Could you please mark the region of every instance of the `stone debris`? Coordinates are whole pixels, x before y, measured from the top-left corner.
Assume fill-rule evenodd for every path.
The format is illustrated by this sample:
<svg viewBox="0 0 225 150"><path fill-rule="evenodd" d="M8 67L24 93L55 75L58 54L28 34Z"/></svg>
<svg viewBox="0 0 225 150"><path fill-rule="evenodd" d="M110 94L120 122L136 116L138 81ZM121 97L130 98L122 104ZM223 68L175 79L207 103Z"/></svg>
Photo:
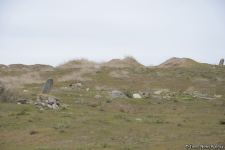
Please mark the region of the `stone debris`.
<svg viewBox="0 0 225 150"><path fill-rule="evenodd" d="M222 98L222 95L214 95L215 98Z"/></svg>
<svg viewBox="0 0 225 150"><path fill-rule="evenodd" d="M192 90L193 91L189 90L186 90L188 91L184 91L183 94L189 95L193 97L194 98L196 98L208 100L213 100L219 98L215 96L216 95L212 96L206 93L203 93L198 91Z"/></svg>
<svg viewBox="0 0 225 150"><path fill-rule="evenodd" d="M127 98L127 97L123 92L116 90L112 91L110 94L110 98L112 99L123 98Z"/></svg>
<svg viewBox="0 0 225 150"><path fill-rule="evenodd" d="M36 106L43 109L43 108L47 108L51 109L58 110L60 106L59 99L56 98L56 97L49 95L46 94L42 94L37 96L37 100L35 104Z"/></svg>
<svg viewBox="0 0 225 150"><path fill-rule="evenodd" d="M169 89L162 89L158 90L155 90L153 93L153 94L158 95L160 95L164 93L169 93L170 92Z"/></svg>
<svg viewBox="0 0 225 150"><path fill-rule="evenodd" d="M95 99L99 99L103 97L100 95L95 95L94 99L95 97Z"/></svg>
<svg viewBox="0 0 225 150"><path fill-rule="evenodd" d="M81 82L77 82L75 83L71 83L69 86L70 88L75 89L79 89L83 88L83 84Z"/></svg>
<svg viewBox="0 0 225 150"><path fill-rule="evenodd" d="M144 120L141 118L137 118L134 120L141 122Z"/></svg>
<svg viewBox="0 0 225 150"><path fill-rule="evenodd" d="M32 102L26 99L20 99L16 101L18 105L19 104L30 104Z"/></svg>
<svg viewBox="0 0 225 150"><path fill-rule="evenodd" d="M151 93L147 91L143 92L139 92L139 94L140 94L142 98L150 98L151 97Z"/></svg>
<svg viewBox="0 0 225 150"><path fill-rule="evenodd" d="M142 98L140 94L138 93L134 93L133 96L134 99L141 99Z"/></svg>

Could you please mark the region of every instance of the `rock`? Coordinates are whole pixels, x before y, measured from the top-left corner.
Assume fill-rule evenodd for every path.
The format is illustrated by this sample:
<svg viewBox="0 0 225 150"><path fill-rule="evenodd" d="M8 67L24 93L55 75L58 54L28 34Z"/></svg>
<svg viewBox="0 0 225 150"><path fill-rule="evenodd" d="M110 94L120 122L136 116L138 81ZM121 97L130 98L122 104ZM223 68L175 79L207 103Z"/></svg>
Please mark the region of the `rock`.
<svg viewBox="0 0 225 150"><path fill-rule="evenodd" d="M53 86L53 79L48 79L44 85L42 91L43 94L46 94L50 92Z"/></svg>
<svg viewBox="0 0 225 150"><path fill-rule="evenodd" d="M167 89L162 89L154 91L155 96L156 95L160 95L164 93L168 93L170 91Z"/></svg>
<svg viewBox="0 0 225 150"><path fill-rule="evenodd" d="M157 91L155 91L154 93L155 95L159 95L163 92L159 90Z"/></svg>
<svg viewBox="0 0 225 150"><path fill-rule="evenodd" d="M83 87L83 84L80 82L76 82L78 83L72 83L68 86L74 89L75 87L75 89L79 89Z"/></svg>
<svg viewBox="0 0 225 150"><path fill-rule="evenodd" d="M151 94L148 92L139 92L139 94L140 94L142 98L150 98Z"/></svg>
<svg viewBox="0 0 225 150"><path fill-rule="evenodd" d="M136 93L134 93L133 96L134 99L141 99L142 98L140 94Z"/></svg>
<svg viewBox="0 0 225 150"><path fill-rule="evenodd" d="M223 66L224 64L224 59L220 59L219 66Z"/></svg>
<svg viewBox="0 0 225 150"><path fill-rule="evenodd" d="M206 93L204 93L197 91L185 91L184 94L186 94L190 95L195 98L203 99L208 100L213 100L217 98L215 96L211 96Z"/></svg>
<svg viewBox="0 0 225 150"><path fill-rule="evenodd" d="M35 104L36 105L40 108L48 108L56 110L58 110L60 105L59 103L59 99L58 99L55 97L50 95L44 94L39 95L37 96L37 100Z"/></svg>
<svg viewBox="0 0 225 150"><path fill-rule="evenodd" d="M58 99L54 97L50 96L49 95L47 103L51 105L55 104L56 102L57 104Z"/></svg>
<svg viewBox="0 0 225 150"><path fill-rule="evenodd" d="M135 120L140 122L144 120L140 118L136 118Z"/></svg>
<svg viewBox="0 0 225 150"><path fill-rule="evenodd" d="M197 91L194 91L192 94L194 97L199 98L203 97L207 97L207 94L206 93L202 93Z"/></svg>
<svg viewBox="0 0 225 150"><path fill-rule="evenodd" d="M29 102L30 101L25 99L21 99L16 101L18 105L19 104L28 104Z"/></svg>
<svg viewBox="0 0 225 150"><path fill-rule="evenodd" d="M59 109L59 106L55 103L52 104L52 109L57 110Z"/></svg>
<svg viewBox="0 0 225 150"><path fill-rule="evenodd" d="M99 99L103 97L100 95L95 95L94 99L95 97L95 99Z"/></svg>
<svg viewBox="0 0 225 150"><path fill-rule="evenodd" d="M214 95L215 98L222 98L222 95Z"/></svg>
<svg viewBox="0 0 225 150"><path fill-rule="evenodd" d="M113 99L120 98L127 98L127 97L123 92L116 90L115 90L110 93L110 97Z"/></svg>

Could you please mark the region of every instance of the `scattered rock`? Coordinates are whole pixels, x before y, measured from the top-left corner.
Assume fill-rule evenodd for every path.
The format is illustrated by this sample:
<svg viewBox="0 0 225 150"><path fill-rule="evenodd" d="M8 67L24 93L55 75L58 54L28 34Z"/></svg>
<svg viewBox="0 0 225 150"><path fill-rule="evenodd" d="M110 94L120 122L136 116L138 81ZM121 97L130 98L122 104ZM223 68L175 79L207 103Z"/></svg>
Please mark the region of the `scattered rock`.
<svg viewBox="0 0 225 150"><path fill-rule="evenodd" d="M211 96L209 94L200 92L198 91L193 90L195 89L189 89L185 91L181 94L189 95L193 97L194 98L196 98L208 100L213 100L217 98L220 98L221 95L217 95Z"/></svg>
<svg viewBox="0 0 225 150"><path fill-rule="evenodd" d="M16 101L18 105L19 104L26 104L30 103L30 101L26 99L21 99Z"/></svg>
<svg viewBox="0 0 225 150"><path fill-rule="evenodd" d="M95 97L95 99L99 99L103 97L100 95L95 95L94 99Z"/></svg>
<svg viewBox="0 0 225 150"><path fill-rule="evenodd" d="M143 121L141 118L136 118L135 120L140 122Z"/></svg>
<svg viewBox="0 0 225 150"><path fill-rule="evenodd" d="M37 100L35 104L37 106L40 108L48 108L56 110L58 110L60 105L59 103L59 99L56 98L56 97L45 94L42 94L37 96Z"/></svg>
<svg viewBox="0 0 225 150"><path fill-rule="evenodd" d="M224 59L220 59L219 66L223 66L224 64Z"/></svg>
<svg viewBox="0 0 225 150"><path fill-rule="evenodd" d="M193 97L203 99L209 100L213 100L216 98L214 97L210 97L208 94L199 92L198 91L194 91L192 94Z"/></svg>
<svg viewBox="0 0 225 150"><path fill-rule="evenodd" d="M134 99L141 99L142 98L140 94L136 93L134 93L133 96Z"/></svg>
<svg viewBox="0 0 225 150"><path fill-rule="evenodd" d="M72 83L68 86L74 89L81 89L83 86L84 85L80 82L76 82L78 83Z"/></svg>
<svg viewBox="0 0 225 150"><path fill-rule="evenodd" d="M222 95L214 95L215 98L222 98Z"/></svg>
<svg viewBox="0 0 225 150"><path fill-rule="evenodd" d="M139 94L140 94L142 98L150 98L151 96L152 95L148 92L139 92Z"/></svg>
<svg viewBox="0 0 225 150"><path fill-rule="evenodd" d="M24 93L27 93L29 91L27 90L23 90Z"/></svg>
<svg viewBox="0 0 225 150"><path fill-rule="evenodd" d="M164 93L168 93L169 91L169 89L162 89L154 91L155 96L156 95L160 95Z"/></svg>
<svg viewBox="0 0 225 150"><path fill-rule="evenodd" d="M127 97L123 92L116 90L115 90L110 93L110 97L113 99L120 98L127 98Z"/></svg>

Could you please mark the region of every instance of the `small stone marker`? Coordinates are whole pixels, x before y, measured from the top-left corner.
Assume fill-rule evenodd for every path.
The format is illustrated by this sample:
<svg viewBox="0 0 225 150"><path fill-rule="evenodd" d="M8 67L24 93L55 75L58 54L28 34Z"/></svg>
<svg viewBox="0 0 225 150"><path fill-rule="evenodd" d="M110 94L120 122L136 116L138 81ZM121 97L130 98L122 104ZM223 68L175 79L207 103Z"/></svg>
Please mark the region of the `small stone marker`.
<svg viewBox="0 0 225 150"><path fill-rule="evenodd" d="M220 59L219 66L223 66L224 64L224 59Z"/></svg>
<svg viewBox="0 0 225 150"><path fill-rule="evenodd" d="M53 79L48 79L44 85L42 89L42 93L45 94L49 93L51 90L53 86Z"/></svg>

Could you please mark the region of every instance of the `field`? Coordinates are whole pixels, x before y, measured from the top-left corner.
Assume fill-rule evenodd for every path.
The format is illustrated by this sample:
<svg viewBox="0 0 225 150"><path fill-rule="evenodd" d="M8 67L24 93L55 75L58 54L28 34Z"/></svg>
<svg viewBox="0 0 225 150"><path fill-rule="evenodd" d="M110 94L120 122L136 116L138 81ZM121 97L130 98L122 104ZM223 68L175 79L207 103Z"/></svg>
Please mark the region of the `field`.
<svg viewBox="0 0 225 150"><path fill-rule="evenodd" d="M1 99L0 106L0 149L3 150L151 150L179 150L184 149L187 144L197 145L204 144L216 144L225 146L225 68L223 67L192 62L185 62L182 66L152 67L141 66L135 61L130 58L124 61L114 60L112 65L106 63L100 67L95 64L87 63L83 67L81 63L75 62L76 66L74 69L71 61L68 68L65 63L62 67L39 69L41 68L17 69L19 68L7 69L0 69L1 82L11 90L12 94L16 93L16 99L28 99L31 104L17 104L15 100ZM42 86L48 78L54 79L54 86L49 95L55 96L60 100L60 104L67 106L56 110L46 108L40 109L34 105L37 95L41 93ZM122 91L127 97L112 98L111 92L115 90ZM138 99L132 98L133 93L138 93L143 97ZM82 85L78 87L74 86L78 83ZM146 96L140 94L145 92Z"/></svg>

